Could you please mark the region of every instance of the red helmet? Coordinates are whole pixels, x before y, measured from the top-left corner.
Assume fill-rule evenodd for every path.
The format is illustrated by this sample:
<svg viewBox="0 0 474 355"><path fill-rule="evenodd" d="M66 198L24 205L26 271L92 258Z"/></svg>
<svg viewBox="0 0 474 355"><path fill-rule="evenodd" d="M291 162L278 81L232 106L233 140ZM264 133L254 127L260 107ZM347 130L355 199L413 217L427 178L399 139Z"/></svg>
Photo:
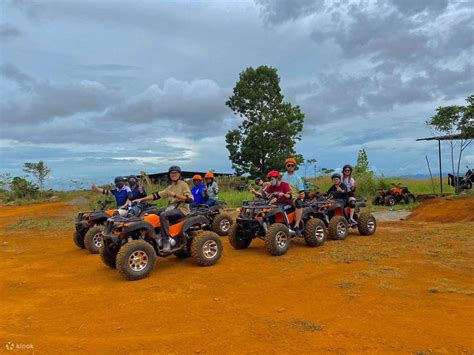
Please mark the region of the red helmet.
<svg viewBox="0 0 474 355"><path fill-rule="evenodd" d="M272 171L271 171L267 174L267 178L271 178L273 177L278 178L280 177L280 173L278 171L274 170Z"/></svg>

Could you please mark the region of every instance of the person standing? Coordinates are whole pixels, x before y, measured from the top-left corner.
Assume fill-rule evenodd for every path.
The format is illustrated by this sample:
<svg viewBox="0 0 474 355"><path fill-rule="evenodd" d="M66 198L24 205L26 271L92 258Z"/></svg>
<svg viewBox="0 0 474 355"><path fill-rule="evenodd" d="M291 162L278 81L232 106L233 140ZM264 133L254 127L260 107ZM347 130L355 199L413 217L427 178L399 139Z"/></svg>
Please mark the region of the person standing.
<svg viewBox="0 0 474 355"><path fill-rule="evenodd" d="M304 194L305 186L302 178L295 172L297 168L297 163L295 159L290 157L285 160L285 172L280 180L289 184L292 192L292 196L296 199L294 200L295 206L295 232L297 236L301 237L302 233L300 225L302 219Z"/></svg>

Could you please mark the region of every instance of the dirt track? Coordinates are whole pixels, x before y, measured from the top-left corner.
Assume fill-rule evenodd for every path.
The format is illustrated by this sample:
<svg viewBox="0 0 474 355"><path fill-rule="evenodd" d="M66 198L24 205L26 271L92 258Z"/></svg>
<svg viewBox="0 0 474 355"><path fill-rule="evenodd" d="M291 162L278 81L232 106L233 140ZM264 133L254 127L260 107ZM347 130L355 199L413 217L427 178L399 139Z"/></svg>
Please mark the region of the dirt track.
<svg viewBox="0 0 474 355"><path fill-rule="evenodd" d="M6 342L32 344L36 353L92 352L97 353L233 353L252 352L283 353L338 352L473 353L474 341L473 222L444 223L426 222L419 216L407 221L380 223L375 237L362 237L354 233L342 242L328 242L320 248L312 249L295 242L286 256L272 257L265 254L262 241L255 241L248 250L234 251L224 237L224 255L218 265L208 268L195 267L190 260L179 260L173 257L158 260L157 268L149 278L136 282L124 282L116 271L105 267L98 256L76 248L71 239L73 225L64 224L80 207L59 203L22 207L5 207L0 210L0 306L0 353L26 352L23 350L4 350ZM464 202L444 201L435 208L464 209ZM35 222L46 219L59 222L57 226L35 227ZM474 200L469 200L468 207L474 210Z"/></svg>

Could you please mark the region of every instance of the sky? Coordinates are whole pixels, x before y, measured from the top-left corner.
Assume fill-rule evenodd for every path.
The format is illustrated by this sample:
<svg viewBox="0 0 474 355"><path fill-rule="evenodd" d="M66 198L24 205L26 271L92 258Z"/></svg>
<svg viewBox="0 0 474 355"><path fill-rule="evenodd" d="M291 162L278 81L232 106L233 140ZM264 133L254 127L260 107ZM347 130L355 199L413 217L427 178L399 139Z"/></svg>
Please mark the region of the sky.
<svg viewBox="0 0 474 355"><path fill-rule="evenodd" d="M240 121L225 104L242 70L263 65L277 67L284 100L300 106L305 115L304 129L296 150L307 159L316 159L319 167L338 168L347 163L355 164L359 149L365 148L372 169L388 176L427 174L425 154L429 159L433 169L437 169L437 146L435 142L415 142L416 138L432 136L433 132L425 124L439 106L465 103L465 98L474 93L474 1L424 0L325 1L319 0L190 1L56 1L0 0L0 172L21 175L23 162L43 160L52 170L47 186L67 188L74 181L105 183L115 176L145 171L151 173L165 170L168 166L178 164L187 170L232 172L225 143L226 132L237 127ZM471 146L465 153L462 165L474 165L474 150ZM448 165L448 146L443 145L444 165Z"/></svg>

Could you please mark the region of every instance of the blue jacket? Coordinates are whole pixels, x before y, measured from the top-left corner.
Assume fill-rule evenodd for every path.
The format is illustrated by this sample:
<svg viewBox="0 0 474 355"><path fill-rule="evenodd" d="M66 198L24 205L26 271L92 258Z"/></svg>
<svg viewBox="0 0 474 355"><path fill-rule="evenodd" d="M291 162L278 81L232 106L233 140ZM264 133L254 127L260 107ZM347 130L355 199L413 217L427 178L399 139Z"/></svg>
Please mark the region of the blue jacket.
<svg viewBox="0 0 474 355"><path fill-rule="evenodd" d="M204 191L205 187L203 184L198 184L200 185L194 186L192 187L191 191L194 199L194 203L197 204L202 204L206 203L206 200Z"/></svg>

